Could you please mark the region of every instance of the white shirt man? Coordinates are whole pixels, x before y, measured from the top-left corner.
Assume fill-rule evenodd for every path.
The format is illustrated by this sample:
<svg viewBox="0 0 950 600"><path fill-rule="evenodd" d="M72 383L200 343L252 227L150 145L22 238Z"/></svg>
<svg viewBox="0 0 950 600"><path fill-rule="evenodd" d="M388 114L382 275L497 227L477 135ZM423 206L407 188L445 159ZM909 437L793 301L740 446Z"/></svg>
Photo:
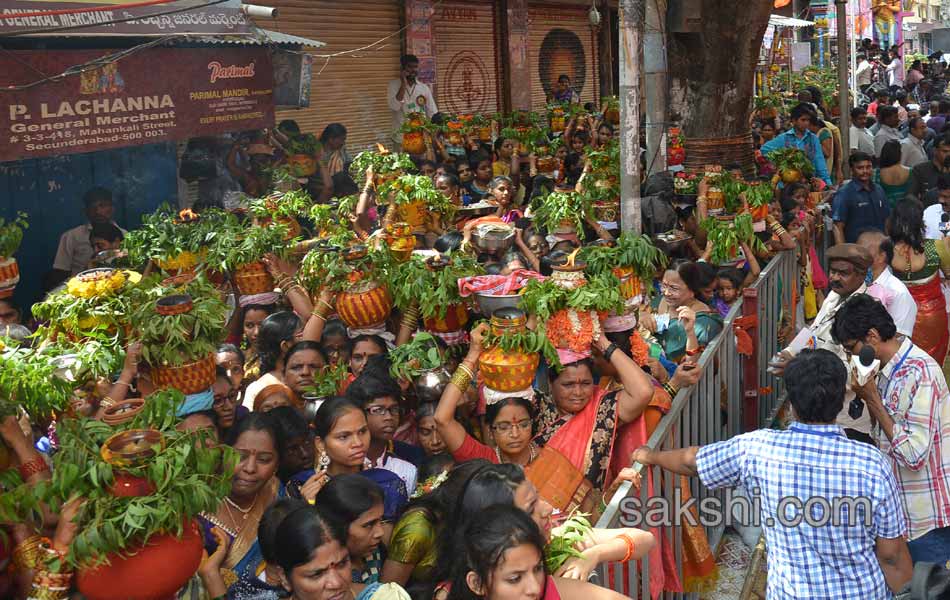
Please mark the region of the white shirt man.
<svg viewBox="0 0 950 600"><path fill-rule="evenodd" d="M894 86L903 87L905 75L901 59L896 54L886 68L888 80L888 86Z"/></svg>
<svg viewBox="0 0 950 600"><path fill-rule="evenodd" d="M870 85L871 81L872 67L869 61L864 56L860 56L860 61L855 72L855 81L859 89L865 86Z"/></svg>
<svg viewBox="0 0 950 600"><path fill-rule="evenodd" d="M867 291L868 295L875 297L883 304L894 321L899 333L908 337L912 335L917 316L917 304L904 283L894 276L890 269L888 252L884 248L884 244L889 242L884 233L879 231L866 231L859 236L857 243L869 253L872 259L870 269L873 280Z"/></svg>
<svg viewBox="0 0 950 600"><path fill-rule="evenodd" d="M90 237L93 227L93 223L100 224L114 223L112 219L113 213L113 204L111 191L98 187L90 190L85 194L83 199L86 215L89 222L70 229L63 233L60 238L53 264L53 269L64 274L63 278L76 274L81 271L88 269L95 253ZM126 231L120 229L124 235Z"/></svg>
<svg viewBox="0 0 950 600"><path fill-rule="evenodd" d="M392 113L392 121L393 139L397 144L402 142L402 135L399 130L403 124L407 116L412 113L422 113L431 118L438 111L431 88L417 79L419 64L418 59L412 55L404 55L401 60L402 67L399 78L389 82L387 94L388 105Z"/></svg>
<svg viewBox="0 0 950 600"><path fill-rule="evenodd" d="M924 148L924 139L927 134L927 124L919 117L914 117L909 120L908 136L901 141L901 164L911 169L918 164L929 161L929 159Z"/></svg>
<svg viewBox="0 0 950 600"><path fill-rule="evenodd" d="M861 108L854 108L851 113L851 118L852 124L850 128L849 144L851 152L859 151L874 156L875 154L874 137L866 127L867 117L867 111Z"/></svg>

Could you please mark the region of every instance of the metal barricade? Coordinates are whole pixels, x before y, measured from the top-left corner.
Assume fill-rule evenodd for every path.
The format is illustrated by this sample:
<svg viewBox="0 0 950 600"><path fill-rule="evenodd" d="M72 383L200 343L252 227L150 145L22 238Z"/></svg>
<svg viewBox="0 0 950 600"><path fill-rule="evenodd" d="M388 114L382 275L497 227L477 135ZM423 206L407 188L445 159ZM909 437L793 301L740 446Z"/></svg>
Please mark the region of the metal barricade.
<svg viewBox="0 0 950 600"><path fill-rule="evenodd" d="M742 315L742 303L736 303L725 318L723 333L705 349L699 360L703 375L694 387L678 391L670 410L661 420L646 445L659 451L704 445L728 439L741 432L743 403L742 358L738 352L732 324ZM675 519L676 500L683 478L652 466L653 495L649 494L647 467L637 464L643 482L639 494L628 481L620 486L596 525L602 528L634 526L663 533L671 543L679 579L683 582L683 527ZM758 323L754 356L758 364L759 385L771 388L768 393L760 394L758 403L752 405L759 416L758 424L767 422L763 416L774 413L784 390L781 380L766 372L768 360L777 349L777 329L783 309L791 314L793 287L798 293L799 270L795 251L781 253L768 264L752 287L758 302ZM601 565L598 569L599 581L604 586L634 598L650 598L650 556L637 563ZM688 478L689 494L698 508L705 499L712 498L725 510L729 510L727 490L708 490L694 477ZM723 534L724 523L701 520L711 547L715 550ZM679 592L663 592L661 599L694 598L698 595ZM637 522L644 514L663 515L659 523L648 524ZM669 510L651 511L660 500Z"/></svg>
<svg viewBox="0 0 950 600"><path fill-rule="evenodd" d="M768 371L768 363L772 356L784 347L779 338L779 327L790 322L794 328L797 308L797 304L800 300L800 268L795 250L779 253L763 270L759 277L750 287L755 290L758 298L758 333L756 343L756 354L759 390L758 397L758 417L755 421L758 428L769 422L779 406L784 393L784 381ZM792 340L784 340L786 344Z"/></svg>

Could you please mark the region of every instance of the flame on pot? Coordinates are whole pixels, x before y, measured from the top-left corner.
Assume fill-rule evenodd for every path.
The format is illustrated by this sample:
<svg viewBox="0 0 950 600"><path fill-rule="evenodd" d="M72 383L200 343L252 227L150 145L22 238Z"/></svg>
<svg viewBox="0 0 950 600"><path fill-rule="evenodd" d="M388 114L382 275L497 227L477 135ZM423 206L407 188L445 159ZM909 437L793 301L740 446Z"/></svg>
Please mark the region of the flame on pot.
<svg viewBox="0 0 950 600"><path fill-rule="evenodd" d="M575 259L581 248L579 247L572 252L568 255L565 262L563 266L565 267L572 268L575 266Z"/></svg>
<svg viewBox="0 0 950 600"><path fill-rule="evenodd" d="M180 223L186 223L190 222L195 221L199 218L199 214L193 211L189 208L185 208L178 213L178 217L177 221Z"/></svg>

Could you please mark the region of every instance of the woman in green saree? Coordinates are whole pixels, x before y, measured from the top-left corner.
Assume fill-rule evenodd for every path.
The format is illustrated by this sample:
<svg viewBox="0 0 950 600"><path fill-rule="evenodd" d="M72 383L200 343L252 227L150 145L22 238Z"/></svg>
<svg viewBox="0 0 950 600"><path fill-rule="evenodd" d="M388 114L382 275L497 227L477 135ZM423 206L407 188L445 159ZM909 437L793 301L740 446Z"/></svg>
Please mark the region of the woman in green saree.
<svg viewBox="0 0 950 600"><path fill-rule="evenodd" d="M649 332L654 341L661 347L668 360L678 363L687 356L697 355L723 330L723 320L719 314L697 298L701 290L700 273L696 264L690 261L680 260L672 263L664 274L661 285L662 298L653 312L647 312L641 315L641 326Z"/></svg>

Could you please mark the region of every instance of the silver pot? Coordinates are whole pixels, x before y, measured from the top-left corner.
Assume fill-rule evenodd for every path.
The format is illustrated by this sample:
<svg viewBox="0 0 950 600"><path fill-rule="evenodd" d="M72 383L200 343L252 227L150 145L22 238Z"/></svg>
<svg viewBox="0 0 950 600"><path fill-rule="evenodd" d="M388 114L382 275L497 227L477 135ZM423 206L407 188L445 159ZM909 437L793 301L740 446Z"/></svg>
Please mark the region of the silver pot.
<svg viewBox="0 0 950 600"><path fill-rule="evenodd" d="M516 308L519 300L521 296L519 294L505 295L487 295L476 292L476 297L480 313L485 317L490 318L495 311L501 308Z"/></svg>
<svg viewBox="0 0 950 600"><path fill-rule="evenodd" d="M320 406L329 398L320 396L312 392L305 392L302 396L304 405L303 407L303 411L308 423L312 423Z"/></svg>
<svg viewBox="0 0 950 600"><path fill-rule="evenodd" d="M496 254L503 253L513 246L515 239L515 234L514 229L505 230L493 229L485 231L481 231L476 227L473 233L472 240L475 246L480 250L487 253Z"/></svg>
<svg viewBox="0 0 950 600"><path fill-rule="evenodd" d="M419 376L414 379L413 383L417 398L419 403L430 402L438 403L445 388L451 378L445 368L440 366L436 368L423 371Z"/></svg>

